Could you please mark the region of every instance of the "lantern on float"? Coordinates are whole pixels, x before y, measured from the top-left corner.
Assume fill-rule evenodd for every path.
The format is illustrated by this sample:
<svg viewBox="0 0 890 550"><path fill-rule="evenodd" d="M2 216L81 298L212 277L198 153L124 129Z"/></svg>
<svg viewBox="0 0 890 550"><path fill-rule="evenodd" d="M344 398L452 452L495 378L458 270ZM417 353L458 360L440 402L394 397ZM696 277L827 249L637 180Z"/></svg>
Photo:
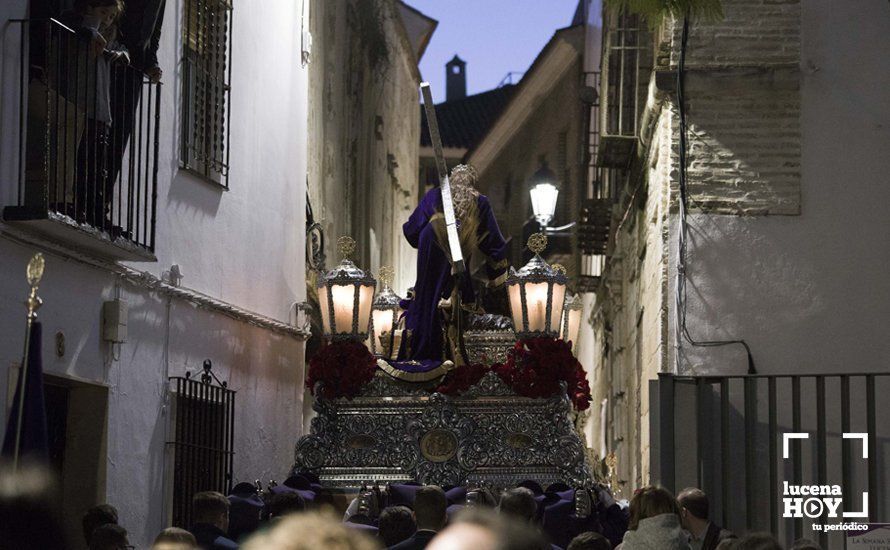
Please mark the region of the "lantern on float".
<svg viewBox="0 0 890 550"><path fill-rule="evenodd" d="M565 300L563 311L563 317L560 329L560 339L571 342L573 351L577 348L577 339L578 339L583 307L583 301L580 295L576 294Z"/></svg>
<svg viewBox="0 0 890 550"><path fill-rule="evenodd" d="M324 334L333 340L352 340L363 342L368 338L371 308L376 282L374 278L357 267L349 258L355 250L355 242L351 237L339 237L337 242L339 251L343 257L340 264L319 277L318 296Z"/></svg>
<svg viewBox="0 0 890 550"><path fill-rule="evenodd" d="M551 267L539 254L546 248L547 238L543 233L536 233L529 238L528 247L534 254L531 260L518 271L511 269L506 281L514 329L517 339L540 337L556 338L560 332L560 321L562 317L567 279L565 274Z"/></svg>
<svg viewBox="0 0 890 550"><path fill-rule="evenodd" d="M393 329L397 326L400 313L402 309L400 305L401 298L389 287L395 272L390 268L385 266L379 270L378 276L383 288L374 299L372 309L371 349L377 356L387 357L391 355L393 344Z"/></svg>

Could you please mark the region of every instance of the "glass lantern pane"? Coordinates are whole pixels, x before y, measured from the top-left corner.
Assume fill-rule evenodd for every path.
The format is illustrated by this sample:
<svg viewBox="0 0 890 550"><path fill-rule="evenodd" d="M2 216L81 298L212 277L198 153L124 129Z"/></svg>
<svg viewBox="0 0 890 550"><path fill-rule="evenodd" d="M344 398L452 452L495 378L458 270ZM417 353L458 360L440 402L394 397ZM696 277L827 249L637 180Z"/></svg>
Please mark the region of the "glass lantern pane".
<svg viewBox="0 0 890 550"><path fill-rule="evenodd" d="M520 292L519 288L521 283L508 286L508 295L511 311L511 316L513 321L514 329L517 333L523 330L521 309Z"/></svg>
<svg viewBox="0 0 890 550"><path fill-rule="evenodd" d="M372 313L373 319L373 327L376 350L379 352L382 348L381 341L381 336L382 334L391 332L394 318L393 311L388 309L374 309Z"/></svg>
<svg viewBox="0 0 890 550"><path fill-rule="evenodd" d="M529 331L541 331L545 330L548 283L544 282L541 283L527 283L525 284L528 315ZM556 320L558 323L558 314L561 313L561 304L557 314Z"/></svg>
<svg viewBox="0 0 890 550"><path fill-rule="evenodd" d="M553 285L552 305L550 327L550 331L557 332L559 329L559 323L562 316L565 298L566 285L558 284ZM545 287L544 291L545 295L545 305L546 303L546 283L541 283Z"/></svg>
<svg viewBox="0 0 890 550"><path fill-rule="evenodd" d="M565 312L568 316L568 330L563 339L567 341L571 341L573 344L577 344L582 313L582 309L575 309Z"/></svg>
<svg viewBox="0 0 890 550"><path fill-rule="evenodd" d="M331 334L330 318L330 314L328 296L328 290L326 286L318 287L318 296L319 306L322 322L322 329L325 334Z"/></svg>
<svg viewBox="0 0 890 550"><path fill-rule="evenodd" d="M334 307L334 328L337 334L352 334L354 302L354 285L334 285L331 290Z"/></svg>
<svg viewBox="0 0 890 550"><path fill-rule="evenodd" d="M359 291L358 330L359 333L367 333L371 314L371 310L375 287L373 286L367 285L365 286L361 286Z"/></svg>

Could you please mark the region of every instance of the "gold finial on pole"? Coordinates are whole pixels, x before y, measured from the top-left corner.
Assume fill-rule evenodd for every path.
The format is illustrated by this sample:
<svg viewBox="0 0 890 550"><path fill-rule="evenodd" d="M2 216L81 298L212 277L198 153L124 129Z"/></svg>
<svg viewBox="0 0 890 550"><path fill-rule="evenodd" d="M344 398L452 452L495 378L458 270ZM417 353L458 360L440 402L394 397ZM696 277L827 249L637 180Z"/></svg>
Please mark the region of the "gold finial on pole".
<svg viewBox="0 0 890 550"><path fill-rule="evenodd" d="M350 256L354 253L356 248L356 244L355 240L348 236L342 236L338 238L337 243L338 252L346 259L350 259Z"/></svg>
<svg viewBox="0 0 890 550"><path fill-rule="evenodd" d="M36 312L42 304L42 300L37 295L37 291L44 272L45 265L45 261L42 253L36 253L29 262L26 271L28 283L30 287L29 296L25 303L28 310L28 317L29 323L36 318Z"/></svg>
<svg viewBox="0 0 890 550"><path fill-rule="evenodd" d="M381 266L378 273L378 278L385 287L389 286L393 279L394 275L394 271L391 267L387 266Z"/></svg>
<svg viewBox="0 0 890 550"><path fill-rule="evenodd" d="M529 250L536 254L540 254L546 248L547 244L547 237L543 232L539 232L534 234L529 237L527 244Z"/></svg>
<svg viewBox="0 0 890 550"><path fill-rule="evenodd" d="M30 288L28 297L25 303L28 312L27 316L26 331L22 364L19 377L21 381L19 394L16 431L13 458L13 473L17 472L21 448L21 441L28 368L29 364L29 355L32 326L37 316L37 310L42 305L42 301L37 294L38 288L44 272L45 262L43 255L38 252L30 260L26 269L26 277Z"/></svg>

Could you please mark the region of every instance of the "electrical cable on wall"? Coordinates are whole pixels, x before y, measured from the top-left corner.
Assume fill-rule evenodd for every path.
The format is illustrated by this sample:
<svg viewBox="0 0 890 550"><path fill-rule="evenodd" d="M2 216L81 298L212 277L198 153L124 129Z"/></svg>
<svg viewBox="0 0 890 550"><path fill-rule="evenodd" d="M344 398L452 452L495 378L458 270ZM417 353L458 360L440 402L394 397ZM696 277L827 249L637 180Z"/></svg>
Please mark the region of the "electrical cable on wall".
<svg viewBox="0 0 890 550"><path fill-rule="evenodd" d="M676 299L678 315L678 343L681 338L696 347L717 347L731 345L739 345L743 346L747 355L748 374L756 374L754 362L750 347L746 341L741 339L708 341L699 341L692 338L687 326L687 270L686 257L688 237L687 204L688 199L687 182L687 131L684 88L685 66L685 60L688 37L688 17L684 17L677 73L677 99L680 125L679 140L679 169L678 174L680 198L679 203L679 222L680 228L678 240L677 292Z"/></svg>

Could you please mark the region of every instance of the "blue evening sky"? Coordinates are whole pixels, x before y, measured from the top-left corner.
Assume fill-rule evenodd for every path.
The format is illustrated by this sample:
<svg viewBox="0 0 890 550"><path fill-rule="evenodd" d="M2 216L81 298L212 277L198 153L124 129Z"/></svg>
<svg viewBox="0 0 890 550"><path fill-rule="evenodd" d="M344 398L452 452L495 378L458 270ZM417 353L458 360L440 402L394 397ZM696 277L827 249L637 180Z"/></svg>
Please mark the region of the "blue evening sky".
<svg viewBox="0 0 890 550"><path fill-rule="evenodd" d="M467 95L494 89L509 71L524 72L530 65L558 28L569 26L578 0L404 0L411 6L439 22L420 64L422 78L430 82L436 103L445 100L445 64L456 54L467 63Z"/></svg>

